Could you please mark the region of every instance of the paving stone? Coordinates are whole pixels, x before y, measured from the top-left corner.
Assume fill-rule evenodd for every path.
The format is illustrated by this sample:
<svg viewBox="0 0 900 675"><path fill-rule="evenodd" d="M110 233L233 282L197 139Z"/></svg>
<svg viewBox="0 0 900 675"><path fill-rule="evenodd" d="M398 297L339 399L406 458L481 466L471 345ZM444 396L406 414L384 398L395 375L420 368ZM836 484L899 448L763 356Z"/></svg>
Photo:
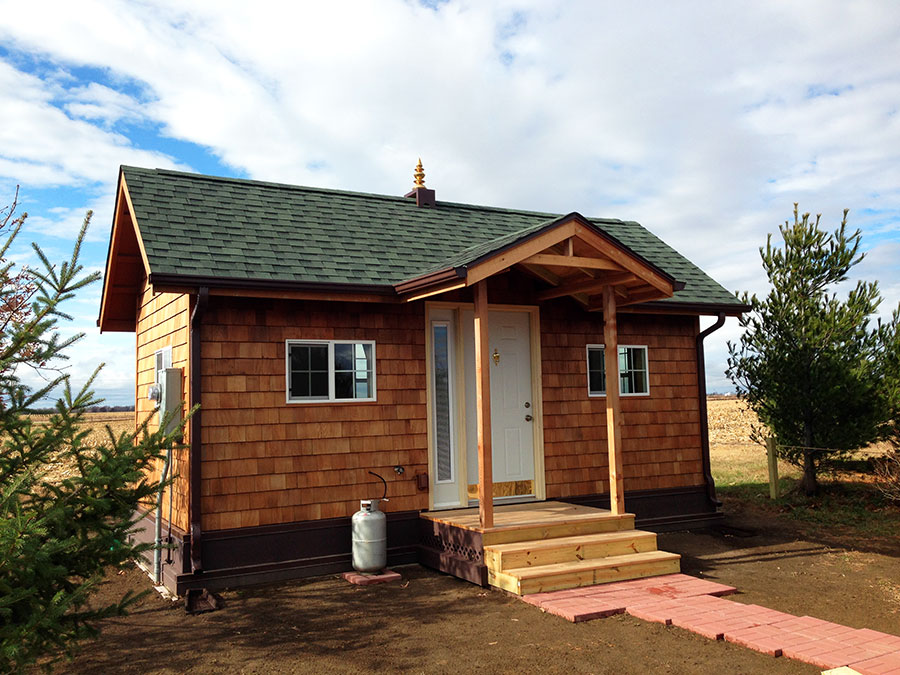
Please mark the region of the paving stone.
<svg viewBox="0 0 900 675"><path fill-rule="evenodd" d="M862 675L894 675L900 672L900 651L895 651L888 654L863 661L856 662L849 664L852 668Z"/></svg>
<svg viewBox="0 0 900 675"><path fill-rule="evenodd" d="M392 582L401 580L402 576L398 573L390 570L386 570L378 574L367 574L356 572L346 572L342 574L342 578L355 585L371 585Z"/></svg>
<svg viewBox="0 0 900 675"><path fill-rule="evenodd" d="M799 617L754 604L745 604L720 597L735 592L735 588L679 574L523 596L525 601L573 622L585 621L624 612L643 620L678 626L712 639L722 639L774 656L785 656L823 668L851 667L863 675L900 675L900 637L867 629L856 629L809 616Z"/></svg>

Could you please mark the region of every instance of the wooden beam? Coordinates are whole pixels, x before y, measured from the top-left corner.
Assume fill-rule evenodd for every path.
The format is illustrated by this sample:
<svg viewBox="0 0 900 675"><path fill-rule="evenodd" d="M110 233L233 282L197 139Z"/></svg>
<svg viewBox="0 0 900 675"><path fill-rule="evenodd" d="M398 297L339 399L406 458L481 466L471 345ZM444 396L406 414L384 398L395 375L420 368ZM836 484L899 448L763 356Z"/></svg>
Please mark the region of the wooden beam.
<svg viewBox="0 0 900 675"><path fill-rule="evenodd" d="M447 292L467 287L465 281L459 281L457 282L453 282L431 289L408 295L402 297L402 302L411 302Z"/></svg>
<svg viewBox="0 0 900 675"><path fill-rule="evenodd" d="M490 362L489 350L487 281L483 280L476 284L474 291L474 326L475 348L477 433L479 480L478 481L479 519L482 528L493 528L493 499L491 417Z"/></svg>
<svg viewBox="0 0 900 675"><path fill-rule="evenodd" d="M606 256L626 269L660 290L669 297L674 293L673 283L659 274L635 257L627 252L612 245L597 233L578 223L575 227L575 234L586 243L603 252Z"/></svg>
<svg viewBox="0 0 900 675"><path fill-rule="evenodd" d="M560 277L552 272L542 267L523 263L522 268L530 274L554 286L558 286L563 281Z"/></svg>
<svg viewBox="0 0 900 675"><path fill-rule="evenodd" d="M467 285L472 286L478 282L503 270L564 240L572 235L576 227L576 222L568 221L521 243L506 249L502 252L471 267L467 271Z"/></svg>
<svg viewBox="0 0 900 675"><path fill-rule="evenodd" d="M647 289L643 290L638 290L635 292L629 292L626 298L620 301L619 302L619 306L626 306L654 300L659 300L665 297L660 292L655 289Z"/></svg>
<svg viewBox="0 0 900 675"><path fill-rule="evenodd" d="M535 296L538 301L542 301L560 297L566 295L572 295L578 293L585 293L589 294L599 292L611 284L623 283L631 280L635 278L631 273L614 273L601 278L593 278L579 281L559 286L555 288L540 292Z"/></svg>
<svg viewBox="0 0 900 675"><path fill-rule="evenodd" d="M608 286L603 291L604 317L604 353L606 389L606 409L610 499L611 510L614 515L625 514L623 465L621 445L621 415L619 389L618 344L615 294L612 287Z"/></svg>
<svg viewBox="0 0 900 675"><path fill-rule="evenodd" d="M540 253L532 256L522 262L525 263L565 267L569 267L618 271L624 271L623 267L608 259Z"/></svg>

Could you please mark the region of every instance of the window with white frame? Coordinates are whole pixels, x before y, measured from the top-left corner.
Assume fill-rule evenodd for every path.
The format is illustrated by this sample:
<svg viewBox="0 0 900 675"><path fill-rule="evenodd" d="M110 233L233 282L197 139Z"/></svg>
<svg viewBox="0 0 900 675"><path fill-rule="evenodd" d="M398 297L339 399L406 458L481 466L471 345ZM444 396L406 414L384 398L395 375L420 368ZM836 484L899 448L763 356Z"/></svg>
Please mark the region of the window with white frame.
<svg viewBox="0 0 900 675"><path fill-rule="evenodd" d="M286 358L287 402L312 402L354 400L359 401L376 401L375 376L375 341L307 340L286 340Z"/></svg>
<svg viewBox="0 0 900 675"><path fill-rule="evenodd" d="M646 346L619 345L618 352L619 386L621 395L649 395L648 359ZM588 396L606 396L606 373L605 368L604 345L589 345L587 347Z"/></svg>
<svg viewBox="0 0 900 675"><path fill-rule="evenodd" d="M160 377L160 371L172 367L172 346L166 346L156 351L154 357L155 361L154 384L160 384L159 375Z"/></svg>

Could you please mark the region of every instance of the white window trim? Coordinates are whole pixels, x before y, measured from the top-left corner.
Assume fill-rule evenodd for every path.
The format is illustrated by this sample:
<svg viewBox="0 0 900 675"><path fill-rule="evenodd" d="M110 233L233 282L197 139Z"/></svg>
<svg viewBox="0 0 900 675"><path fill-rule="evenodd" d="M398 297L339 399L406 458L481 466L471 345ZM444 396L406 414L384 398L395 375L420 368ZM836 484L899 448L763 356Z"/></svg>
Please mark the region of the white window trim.
<svg viewBox="0 0 900 675"><path fill-rule="evenodd" d="M285 344L285 385L286 403L290 404L347 403L354 403L373 402L377 401L376 344L375 340L326 340L304 339L286 339ZM356 344L371 345L372 351L372 397L364 398L335 398L334 348L335 344ZM328 347L328 381L329 393L327 398L291 398L290 393L290 379L291 375L290 360L290 349L291 345L323 345Z"/></svg>
<svg viewBox="0 0 900 675"><path fill-rule="evenodd" d="M650 395L650 380L649 357L648 345L632 345L620 344L617 348L625 348L642 349L645 355L647 386L647 391L639 393L623 393L621 390L621 378L617 377L619 384L619 395L623 397L646 397ZM586 344L585 356L587 369L586 373L588 396L591 398L605 398L607 393L595 393L590 390L590 369L589 354L591 349L605 349L605 344ZM618 371L618 354L616 359ZM617 372L617 376L622 373Z"/></svg>

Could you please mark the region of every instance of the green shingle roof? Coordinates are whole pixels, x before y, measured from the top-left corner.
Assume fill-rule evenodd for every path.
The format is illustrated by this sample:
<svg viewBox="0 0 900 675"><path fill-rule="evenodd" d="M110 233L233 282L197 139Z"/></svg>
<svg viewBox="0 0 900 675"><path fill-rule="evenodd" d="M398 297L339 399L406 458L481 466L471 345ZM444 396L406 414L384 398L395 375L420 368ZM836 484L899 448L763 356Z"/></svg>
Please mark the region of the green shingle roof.
<svg viewBox="0 0 900 675"><path fill-rule="evenodd" d="M416 207L415 199L304 187L124 166L121 171L127 184L151 271L155 275L194 277L207 276L223 280L310 283L363 284L391 286L434 271L462 265L509 244L551 223L560 215L441 202L432 207ZM705 273L636 222L590 218L590 222L686 286L666 302L741 306L737 299Z"/></svg>

